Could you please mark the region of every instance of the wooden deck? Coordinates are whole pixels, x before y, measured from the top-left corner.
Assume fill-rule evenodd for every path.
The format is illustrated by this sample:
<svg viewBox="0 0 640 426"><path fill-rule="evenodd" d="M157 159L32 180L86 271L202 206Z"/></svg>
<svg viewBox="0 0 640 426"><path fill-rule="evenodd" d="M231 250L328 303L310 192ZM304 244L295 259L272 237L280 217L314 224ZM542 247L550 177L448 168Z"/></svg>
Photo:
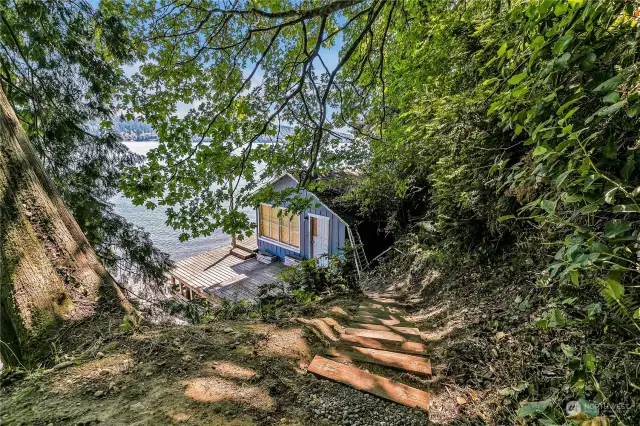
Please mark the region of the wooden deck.
<svg viewBox="0 0 640 426"><path fill-rule="evenodd" d="M255 235L248 237L243 240L242 241L238 239L236 243L237 246L244 249L248 251L254 251L254 252L258 250L257 239Z"/></svg>
<svg viewBox="0 0 640 426"><path fill-rule="evenodd" d="M260 263L254 258L243 260L231 254L231 246L225 246L190 257L176 263L170 273L176 284L186 289L189 296L189 289L198 296L211 299L250 300L255 300L262 285L278 281L278 274L285 266L278 261L271 264ZM251 241L244 240L240 245L246 248L251 247Z"/></svg>

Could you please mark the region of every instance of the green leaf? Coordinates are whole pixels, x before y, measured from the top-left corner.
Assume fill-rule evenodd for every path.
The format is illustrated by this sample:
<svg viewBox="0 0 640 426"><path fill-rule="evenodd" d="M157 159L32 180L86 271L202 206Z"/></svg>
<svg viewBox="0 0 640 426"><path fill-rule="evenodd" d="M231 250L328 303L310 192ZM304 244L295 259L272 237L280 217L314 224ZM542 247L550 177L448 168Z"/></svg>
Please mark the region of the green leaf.
<svg viewBox="0 0 640 426"><path fill-rule="evenodd" d="M611 159L615 159L617 155L616 152L617 149L613 139L611 137L603 149L603 153L607 158Z"/></svg>
<svg viewBox="0 0 640 426"><path fill-rule="evenodd" d="M605 202L612 205L615 199L615 193L617 192L618 188L619 187L611 187L610 189L605 192L604 198Z"/></svg>
<svg viewBox="0 0 640 426"><path fill-rule="evenodd" d="M596 115L601 117L611 115L617 112L621 109L627 104L627 100L623 100L616 103L612 105L599 109L596 113Z"/></svg>
<svg viewBox="0 0 640 426"><path fill-rule="evenodd" d="M533 49L536 49L541 46L545 43L545 37L541 35L538 35L532 42L530 46L532 50Z"/></svg>
<svg viewBox="0 0 640 426"><path fill-rule="evenodd" d="M514 219L517 217L514 215L504 215L506 216L502 216L496 220L499 222L501 222L512 219Z"/></svg>
<svg viewBox="0 0 640 426"><path fill-rule="evenodd" d="M583 356L583 361L586 369L590 372L594 372L595 370L595 363L596 359L594 355L590 353L585 353Z"/></svg>
<svg viewBox="0 0 640 426"><path fill-rule="evenodd" d="M640 207L637 205L617 205L613 207L613 212L618 213L640 213Z"/></svg>
<svg viewBox="0 0 640 426"><path fill-rule="evenodd" d="M545 400L543 401L526 403L521 406L518 411L518 417L523 418L531 416L533 414L540 413L544 412L547 408L551 406L551 400Z"/></svg>
<svg viewBox="0 0 640 426"><path fill-rule="evenodd" d="M522 73L520 73L513 76L508 80L508 83L512 85L515 85L521 82L527 75L526 71Z"/></svg>
<svg viewBox="0 0 640 426"><path fill-rule="evenodd" d="M612 238L625 232L631 229L631 223L625 220L615 219L610 221L605 225L604 236L606 238Z"/></svg>
<svg viewBox="0 0 640 426"><path fill-rule="evenodd" d="M507 48L507 44L505 43L503 43L499 49L497 53L498 56L501 57L506 53Z"/></svg>
<svg viewBox="0 0 640 426"><path fill-rule="evenodd" d="M571 270L569 273L571 280L571 281L574 285L578 285L579 283L579 272L576 270Z"/></svg>
<svg viewBox="0 0 640 426"><path fill-rule="evenodd" d="M554 13L556 16L560 16L566 14L568 10L568 4L561 1L557 3L555 8L554 9Z"/></svg>
<svg viewBox="0 0 640 426"><path fill-rule="evenodd" d="M574 351L574 349L570 346L563 343L561 343L561 349L567 358L569 358L573 357Z"/></svg>
<svg viewBox="0 0 640 426"><path fill-rule="evenodd" d="M620 97L620 93L616 92L611 92L602 99L604 103L611 104L616 103L619 101Z"/></svg>
<svg viewBox="0 0 640 426"><path fill-rule="evenodd" d="M597 59L597 57L595 53L591 52L586 56L582 62L581 61L580 68L581 70L586 71L592 69Z"/></svg>
<svg viewBox="0 0 640 426"><path fill-rule="evenodd" d="M595 92L610 91L614 90L621 84L623 80L623 76L621 75L616 75L597 86L594 90Z"/></svg>
<svg viewBox="0 0 640 426"><path fill-rule="evenodd" d="M571 171L572 170L568 170L559 175L555 180L555 185L557 186L561 186L569 175L570 175Z"/></svg>
<svg viewBox="0 0 640 426"><path fill-rule="evenodd" d="M630 156L621 170L621 175L624 179L628 180L630 179L635 168L635 162L633 156Z"/></svg>
<svg viewBox="0 0 640 426"><path fill-rule="evenodd" d="M555 1L553 0L543 0L538 7L538 10L541 16L544 16L551 8Z"/></svg>
<svg viewBox="0 0 640 426"><path fill-rule="evenodd" d="M593 319L602 312L602 305L599 303L594 303L587 306L587 315L588 319Z"/></svg>
<svg viewBox="0 0 640 426"><path fill-rule="evenodd" d="M564 52L569 45L573 39L573 35L564 35L559 38L554 45L552 49L552 53L556 54L554 55L558 55L563 52Z"/></svg>
<svg viewBox="0 0 640 426"><path fill-rule="evenodd" d="M547 148L546 148L543 146L538 146L534 149L533 153L533 157L538 156L545 154L547 152Z"/></svg>
<svg viewBox="0 0 640 426"><path fill-rule="evenodd" d="M554 201L545 199L541 201L541 205L542 209L546 211L551 216L554 212L556 207L556 203Z"/></svg>
<svg viewBox="0 0 640 426"><path fill-rule="evenodd" d="M608 301L613 300L618 302L622 300L625 292L625 288L619 281L614 278L610 276L605 282L605 286L601 291L601 295Z"/></svg>

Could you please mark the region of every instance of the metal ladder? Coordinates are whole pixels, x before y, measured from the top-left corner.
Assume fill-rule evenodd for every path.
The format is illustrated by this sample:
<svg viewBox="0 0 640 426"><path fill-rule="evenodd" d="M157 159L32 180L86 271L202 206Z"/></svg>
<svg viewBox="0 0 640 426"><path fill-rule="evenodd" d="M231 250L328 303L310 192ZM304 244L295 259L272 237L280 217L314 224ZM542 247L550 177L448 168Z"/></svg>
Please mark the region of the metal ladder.
<svg viewBox="0 0 640 426"><path fill-rule="evenodd" d="M354 259L358 276L360 276L365 269L369 267L369 262L366 255L360 236L357 229L351 230L351 227L347 227L349 235L354 251Z"/></svg>

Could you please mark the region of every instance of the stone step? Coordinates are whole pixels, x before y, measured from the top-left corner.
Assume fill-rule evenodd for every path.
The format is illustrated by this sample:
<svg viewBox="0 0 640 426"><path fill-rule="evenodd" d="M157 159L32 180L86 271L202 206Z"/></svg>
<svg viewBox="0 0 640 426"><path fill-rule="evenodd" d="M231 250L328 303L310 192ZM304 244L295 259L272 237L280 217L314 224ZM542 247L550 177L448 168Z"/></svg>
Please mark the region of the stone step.
<svg viewBox="0 0 640 426"><path fill-rule="evenodd" d="M324 377L345 384L354 388L407 406L420 408L428 412L429 398L429 393L391 380L380 376L375 375L352 366L347 366L317 355L309 366L308 371L319 376Z"/></svg>
<svg viewBox="0 0 640 426"><path fill-rule="evenodd" d="M341 357L346 357L352 360L357 361L375 364L387 367L394 368L417 374L424 376L431 376L431 368L429 359L419 356L383 350L354 346L352 347L332 347L328 349L327 353L332 356Z"/></svg>
<svg viewBox="0 0 640 426"><path fill-rule="evenodd" d="M411 354L426 355L426 346L422 343L410 341L397 341L381 340L371 337L366 337L347 334L341 334L340 339L337 343L344 346L350 346L354 345L377 349L406 353Z"/></svg>
<svg viewBox="0 0 640 426"><path fill-rule="evenodd" d="M240 247L236 247L232 249L230 253L236 257L245 260L255 257L256 255L253 251L248 251Z"/></svg>

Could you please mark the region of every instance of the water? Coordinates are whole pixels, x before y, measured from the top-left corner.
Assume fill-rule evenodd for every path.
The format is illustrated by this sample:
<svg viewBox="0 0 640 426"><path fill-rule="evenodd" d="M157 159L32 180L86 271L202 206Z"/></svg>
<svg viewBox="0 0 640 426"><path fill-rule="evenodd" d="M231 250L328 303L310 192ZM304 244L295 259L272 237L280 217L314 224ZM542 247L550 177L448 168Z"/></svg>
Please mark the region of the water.
<svg viewBox="0 0 640 426"><path fill-rule="evenodd" d="M211 236L192 239L180 243L179 238L182 231L174 230L166 224L166 208L160 205L154 210L149 210L142 206L134 206L127 197L117 196L110 201L115 205L116 212L138 227L142 228L151 235L152 240L157 248L171 255L172 259L177 261L196 254L230 243L230 236L217 229ZM133 152L144 155L150 150L158 146L158 142L125 142L126 146ZM255 222L255 210L248 209L243 211L248 214L251 219Z"/></svg>

